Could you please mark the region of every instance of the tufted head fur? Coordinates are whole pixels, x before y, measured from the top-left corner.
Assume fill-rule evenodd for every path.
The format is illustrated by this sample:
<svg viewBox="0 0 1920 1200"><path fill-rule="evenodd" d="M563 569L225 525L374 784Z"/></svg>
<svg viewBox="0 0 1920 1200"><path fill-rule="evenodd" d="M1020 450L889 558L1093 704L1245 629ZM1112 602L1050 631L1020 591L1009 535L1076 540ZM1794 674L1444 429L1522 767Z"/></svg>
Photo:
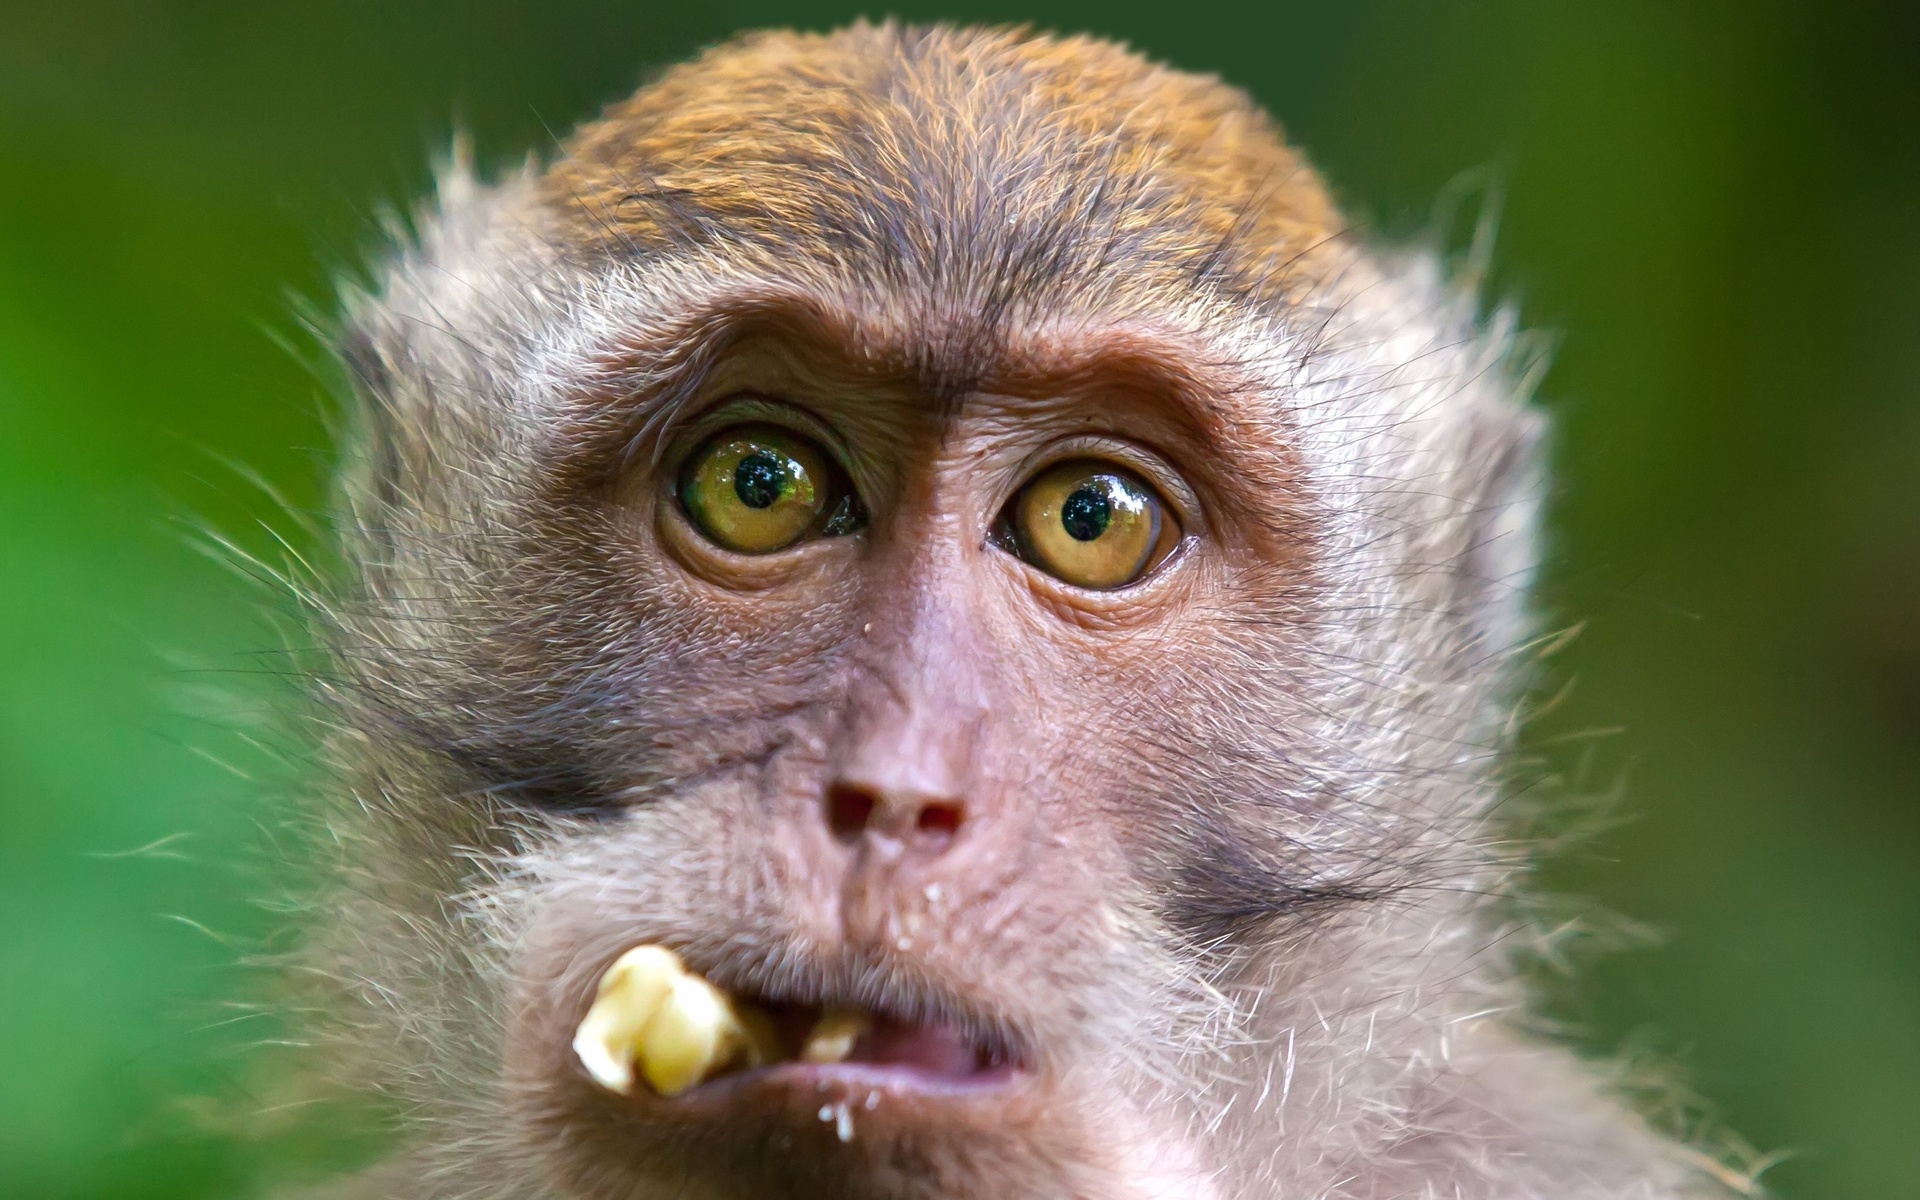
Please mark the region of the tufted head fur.
<svg viewBox="0 0 1920 1200"><path fill-rule="evenodd" d="M1348 238L1321 182L1242 93L1095 40L891 24L738 39L672 71L576 134L555 164L483 187L459 164L374 294L350 296L342 346L365 404L343 491L347 572L330 606L342 886L312 959L343 986L334 1040L409 1112L408 1150L348 1189L392 1197L1471 1197L1627 1198L1704 1194L1688 1152L1653 1135L1569 1057L1521 1033L1510 964L1512 860L1491 829L1531 572L1537 426L1508 367L1509 327L1484 327L1426 258L1376 255ZM960 1030L1013 1077L976 1090L713 1087L670 1100L595 1090L566 1049L601 969L625 947L660 941L731 992ZM744 420L787 422L841 459L871 518L859 532L753 557L717 551L676 498L681 465L715 431ZM1152 483L1180 523L1179 549L1133 587L1089 592L1021 562L991 531L1010 495L1062 453L1112 459ZM851 792L875 814L849 831L828 809ZM944 804L954 827L927 841L911 816Z"/></svg>

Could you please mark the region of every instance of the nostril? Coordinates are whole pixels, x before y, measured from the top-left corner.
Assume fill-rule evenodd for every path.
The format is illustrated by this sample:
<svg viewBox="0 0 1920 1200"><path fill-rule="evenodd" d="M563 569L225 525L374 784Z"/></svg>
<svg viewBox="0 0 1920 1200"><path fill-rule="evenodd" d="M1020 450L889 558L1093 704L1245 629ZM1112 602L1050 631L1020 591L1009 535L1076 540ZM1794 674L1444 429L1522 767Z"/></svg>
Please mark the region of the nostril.
<svg viewBox="0 0 1920 1200"><path fill-rule="evenodd" d="M902 840L910 834L914 840L931 849L943 848L957 833L965 818L964 805L949 801L928 801L917 805L910 802L891 805L888 816L882 818L882 795L860 785L841 783L828 787L824 803L825 815L831 831L836 838L850 843L872 829Z"/></svg>
<svg viewBox="0 0 1920 1200"><path fill-rule="evenodd" d="M920 833L933 836L942 840L949 839L956 833L963 820L963 809L957 804L935 802L927 804L921 808L916 819L916 828Z"/></svg>
<svg viewBox="0 0 1920 1200"><path fill-rule="evenodd" d="M846 786L834 786L829 790L826 805L829 825L835 836L844 839L856 838L867 826L877 805L874 797L862 789Z"/></svg>

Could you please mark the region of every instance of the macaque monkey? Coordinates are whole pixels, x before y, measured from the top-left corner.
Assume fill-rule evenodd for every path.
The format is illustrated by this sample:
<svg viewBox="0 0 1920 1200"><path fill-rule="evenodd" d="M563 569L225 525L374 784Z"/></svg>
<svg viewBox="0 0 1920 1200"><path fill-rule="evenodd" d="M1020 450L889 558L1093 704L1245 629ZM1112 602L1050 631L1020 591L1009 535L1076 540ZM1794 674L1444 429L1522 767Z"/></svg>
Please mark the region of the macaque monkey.
<svg viewBox="0 0 1920 1200"><path fill-rule="evenodd" d="M344 577L325 613L340 882L308 961L340 985L325 1056L392 1098L408 1120L401 1150L337 1194L410 1200L1649 1199L1721 1194L1707 1156L1655 1132L1569 1052L1527 1031L1513 948L1539 939L1514 897L1517 855L1493 817L1526 658L1540 439L1502 319L1486 323L1427 255L1378 253L1349 236L1322 182L1243 93L1095 39L865 23L828 35L748 35L670 71L571 136L554 162L484 186L460 163L374 290L348 296L340 343L362 401L343 486Z"/></svg>

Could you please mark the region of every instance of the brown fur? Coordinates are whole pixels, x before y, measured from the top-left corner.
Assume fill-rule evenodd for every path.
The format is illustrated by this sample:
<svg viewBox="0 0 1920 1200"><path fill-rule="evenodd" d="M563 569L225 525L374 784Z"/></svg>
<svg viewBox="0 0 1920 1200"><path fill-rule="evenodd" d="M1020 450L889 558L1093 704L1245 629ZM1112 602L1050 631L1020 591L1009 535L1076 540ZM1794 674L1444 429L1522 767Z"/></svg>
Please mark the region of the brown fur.
<svg viewBox="0 0 1920 1200"><path fill-rule="evenodd" d="M347 1191L394 1198L973 1197L1651 1200L1709 1194L1700 1159L1608 1097L1601 1075L1526 1033L1512 950L1538 937L1511 901L1517 864L1493 827L1531 564L1537 428L1506 365L1509 329L1483 327L1424 259L1371 254L1346 239L1318 181L1242 94L1092 40L865 24L830 36L754 35L684 65L580 133L552 169L483 188L458 168L376 296L353 296L343 346L366 401L342 521L350 570L329 609L342 887L309 962L341 984L331 1045L406 1107L408 1149ZM605 963L636 942L667 942L716 983L748 995L950 1023L1024 1067L1017 1087L962 1099L888 1092L843 1140L815 1113L859 1094L614 1098L587 1083L567 1045ZM755 559L718 553L673 500L675 467L707 431L769 404L840 453L874 516L867 531ZM1061 446L1135 462L1177 500L1189 539L1164 571L1114 593L1070 589L988 543L994 512ZM836 788L877 798L872 825L843 837L822 816ZM951 842L916 842L912 812L930 802L965 813Z"/></svg>
<svg viewBox="0 0 1920 1200"><path fill-rule="evenodd" d="M1087 38L1029 37L1017 32L860 25L828 36L774 32L746 36L676 69L576 134L542 183L543 198L561 211L565 239L601 249L659 245L698 231L723 230L727 238L819 252L889 251L925 257L898 267L921 270L980 265L970 238L1003 235L987 224L1014 222L1035 239L1062 233L1129 266L1189 275L1199 268L1268 288L1326 272L1340 221L1318 177L1243 93L1211 79L1159 68L1119 46Z"/></svg>

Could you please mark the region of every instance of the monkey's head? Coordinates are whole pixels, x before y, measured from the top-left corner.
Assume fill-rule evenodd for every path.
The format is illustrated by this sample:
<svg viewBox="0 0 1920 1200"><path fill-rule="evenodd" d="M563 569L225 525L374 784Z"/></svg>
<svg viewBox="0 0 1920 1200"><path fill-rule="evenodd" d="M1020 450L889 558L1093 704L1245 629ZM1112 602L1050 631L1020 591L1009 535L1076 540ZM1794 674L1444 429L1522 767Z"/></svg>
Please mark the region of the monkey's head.
<svg viewBox="0 0 1920 1200"><path fill-rule="evenodd" d="M350 868L330 952L364 1004L353 1023L388 1087L414 1108L420 1147L407 1195L924 1197L1231 1195L1293 1162L1338 1164L1398 1136L1360 1110L1330 1121L1344 1086L1391 1090L1485 996L1471 898L1498 884L1478 832L1505 726L1501 699L1529 561L1530 424L1501 365L1505 346L1421 259L1379 260L1351 242L1318 180L1241 93L1099 42L887 26L741 39L672 71L574 136L555 165L482 188L459 168L376 294L353 299L344 345L366 404L348 483L349 578L334 606L339 754L354 797L339 825ZM571 1046L603 971L634 945L664 945L772 1032L774 1053L673 1094L598 1086ZM831 1056L806 1055L810 1030L835 1013L860 1032Z"/></svg>

